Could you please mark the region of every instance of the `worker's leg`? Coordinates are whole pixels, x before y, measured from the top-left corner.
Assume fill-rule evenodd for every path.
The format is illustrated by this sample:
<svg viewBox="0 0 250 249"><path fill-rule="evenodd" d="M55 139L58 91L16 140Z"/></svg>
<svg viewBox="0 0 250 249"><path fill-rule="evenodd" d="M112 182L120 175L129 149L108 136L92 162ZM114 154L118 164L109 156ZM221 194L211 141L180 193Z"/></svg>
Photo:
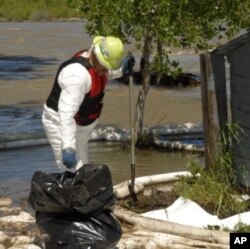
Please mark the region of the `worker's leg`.
<svg viewBox="0 0 250 249"><path fill-rule="evenodd" d="M88 144L92 134L93 130L95 127L98 121L97 120L91 124L87 126L77 126L76 137L76 145L77 155L79 160L77 164L76 169L78 169L84 165L89 163L88 152L89 144Z"/></svg>

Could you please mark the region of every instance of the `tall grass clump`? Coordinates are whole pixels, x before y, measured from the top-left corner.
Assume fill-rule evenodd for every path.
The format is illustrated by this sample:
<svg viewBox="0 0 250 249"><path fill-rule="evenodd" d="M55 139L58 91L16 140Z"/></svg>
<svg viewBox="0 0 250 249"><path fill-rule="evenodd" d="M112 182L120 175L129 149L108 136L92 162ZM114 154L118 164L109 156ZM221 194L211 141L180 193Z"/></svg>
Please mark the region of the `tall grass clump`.
<svg viewBox="0 0 250 249"><path fill-rule="evenodd" d="M0 0L0 18L4 20L11 21L22 21L26 20L37 21L48 21L52 19L56 19L61 18L59 19L74 17L80 17L81 13L77 12L77 8L74 6L77 6L77 0L35 0L37 1L31 0Z"/></svg>
<svg viewBox="0 0 250 249"><path fill-rule="evenodd" d="M236 176L233 167L233 144L237 142L241 131L238 125L234 124L227 124L225 128L227 132L222 134L222 149L218 158L215 158L213 164L208 168L202 168L195 160L189 161L188 168L192 174L192 178L185 177L181 177L180 181L175 184L173 189L176 194L183 197L194 201L204 208L204 209L220 218L224 218L232 215L246 211L249 208L247 202L242 201L235 197L241 195L243 190L237 183Z"/></svg>
<svg viewBox="0 0 250 249"><path fill-rule="evenodd" d="M33 2L26 0L21 1L11 0L5 1L7 0L0 0L0 17L5 19L8 21L20 21L26 19L28 19L32 10L33 9L35 4Z"/></svg>

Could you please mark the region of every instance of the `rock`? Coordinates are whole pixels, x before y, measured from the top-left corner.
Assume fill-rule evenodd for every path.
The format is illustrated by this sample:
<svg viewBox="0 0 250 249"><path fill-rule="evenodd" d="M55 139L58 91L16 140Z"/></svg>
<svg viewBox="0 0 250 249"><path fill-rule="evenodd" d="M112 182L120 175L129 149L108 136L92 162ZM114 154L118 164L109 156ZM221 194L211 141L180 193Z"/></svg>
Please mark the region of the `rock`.
<svg viewBox="0 0 250 249"><path fill-rule="evenodd" d="M41 249L41 248L33 244L30 245L29 244L27 249Z"/></svg>
<svg viewBox="0 0 250 249"><path fill-rule="evenodd" d="M12 202L12 200L8 197L2 197L0 194L0 207L9 206Z"/></svg>
<svg viewBox="0 0 250 249"><path fill-rule="evenodd" d="M16 215L21 214L19 213L23 210L22 209L18 207L19 208L11 208L6 206L4 207L0 207L0 217L12 215Z"/></svg>
<svg viewBox="0 0 250 249"><path fill-rule="evenodd" d="M4 232L0 231L0 245L4 248L10 244L10 239ZM0 249L2 249L1 246Z"/></svg>
<svg viewBox="0 0 250 249"><path fill-rule="evenodd" d="M14 223L18 222L22 223L26 222L30 222L34 223L35 222L35 218L28 213L23 211L22 211L18 214L20 215L14 215L2 217L1 216L0 221L5 222L10 222Z"/></svg>
<svg viewBox="0 0 250 249"><path fill-rule="evenodd" d="M23 245L17 246L13 246L7 249L41 249L41 248L33 244L29 244L31 245Z"/></svg>
<svg viewBox="0 0 250 249"><path fill-rule="evenodd" d="M26 236L16 236L15 238L14 236L11 240L11 244L15 246L15 245L17 246L22 245L29 244L33 243L33 238Z"/></svg>
<svg viewBox="0 0 250 249"><path fill-rule="evenodd" d="M0 249L42 249L34 244L33 244L35 240L39 240L39 234L37 230L35 222L35 218L30 214L24 211L20 207L14 208L8 207L13 201L8 197L4 197L0 195Z"/></svg>

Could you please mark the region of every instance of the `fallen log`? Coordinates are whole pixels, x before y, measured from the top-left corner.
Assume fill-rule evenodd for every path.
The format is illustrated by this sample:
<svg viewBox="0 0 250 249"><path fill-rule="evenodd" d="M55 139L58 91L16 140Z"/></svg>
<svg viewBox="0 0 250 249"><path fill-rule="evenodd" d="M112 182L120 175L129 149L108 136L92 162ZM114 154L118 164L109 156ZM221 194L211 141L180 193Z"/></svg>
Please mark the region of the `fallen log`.
<svg viewBox="0 0 250 249"><path fill-rule="evenodd" d="M163 233L180 236L185 238L189 238L195 240L203 241L208 242L214 244L225 245L229 245L229 233L221 231L216 231L199 228L191 226L183 225L176 223L154 219L147 217L145 217L125 209L117 206L114 209L114 213L119 220L133 225L137 225L147 230L154 232L158 232Z"/></svg>
<svg viewBox="0 0 250 249"><path fill-rule="evenodd" d="M169 249L192 249L196 248L211 249L228 249L228 245L223 245L215 243L210 243L208 242L195 240L179 236L145 230L139 226L135 226L133 229L124 232L122 237L118 245L120 249L139 249L137 248L146 249L156 249L160 248Z"/></svg>

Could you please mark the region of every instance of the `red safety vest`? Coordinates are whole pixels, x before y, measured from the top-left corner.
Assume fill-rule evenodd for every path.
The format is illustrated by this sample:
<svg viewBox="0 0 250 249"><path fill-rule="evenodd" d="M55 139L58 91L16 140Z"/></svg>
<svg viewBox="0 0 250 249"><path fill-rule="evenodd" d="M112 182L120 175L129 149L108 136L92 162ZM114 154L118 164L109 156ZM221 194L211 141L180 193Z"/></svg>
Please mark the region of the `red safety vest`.
<svg viewBox="0 0 250 249"><path fill-rule="evenodd" d="M51 92L46 102L47 106L51 108L56 111L58 111L58 101L61 93L61 89L58 83L58 76L62 69L68 65L72 63L79 63L85 67L88 71L91 76L92 82L90 91L86 95L85 93L84 99L79 108L79 109L74 118L77 124L83 126L88 125L92 123L100 116L103 105L103 99L105 92L104 92L107 82L107 78L105 75L101 76L96 73L93 67L86 58L80 56L83 51L80 51L74 55L71 59L63 63L59 68L57 72L53 87Z"/></svg>

